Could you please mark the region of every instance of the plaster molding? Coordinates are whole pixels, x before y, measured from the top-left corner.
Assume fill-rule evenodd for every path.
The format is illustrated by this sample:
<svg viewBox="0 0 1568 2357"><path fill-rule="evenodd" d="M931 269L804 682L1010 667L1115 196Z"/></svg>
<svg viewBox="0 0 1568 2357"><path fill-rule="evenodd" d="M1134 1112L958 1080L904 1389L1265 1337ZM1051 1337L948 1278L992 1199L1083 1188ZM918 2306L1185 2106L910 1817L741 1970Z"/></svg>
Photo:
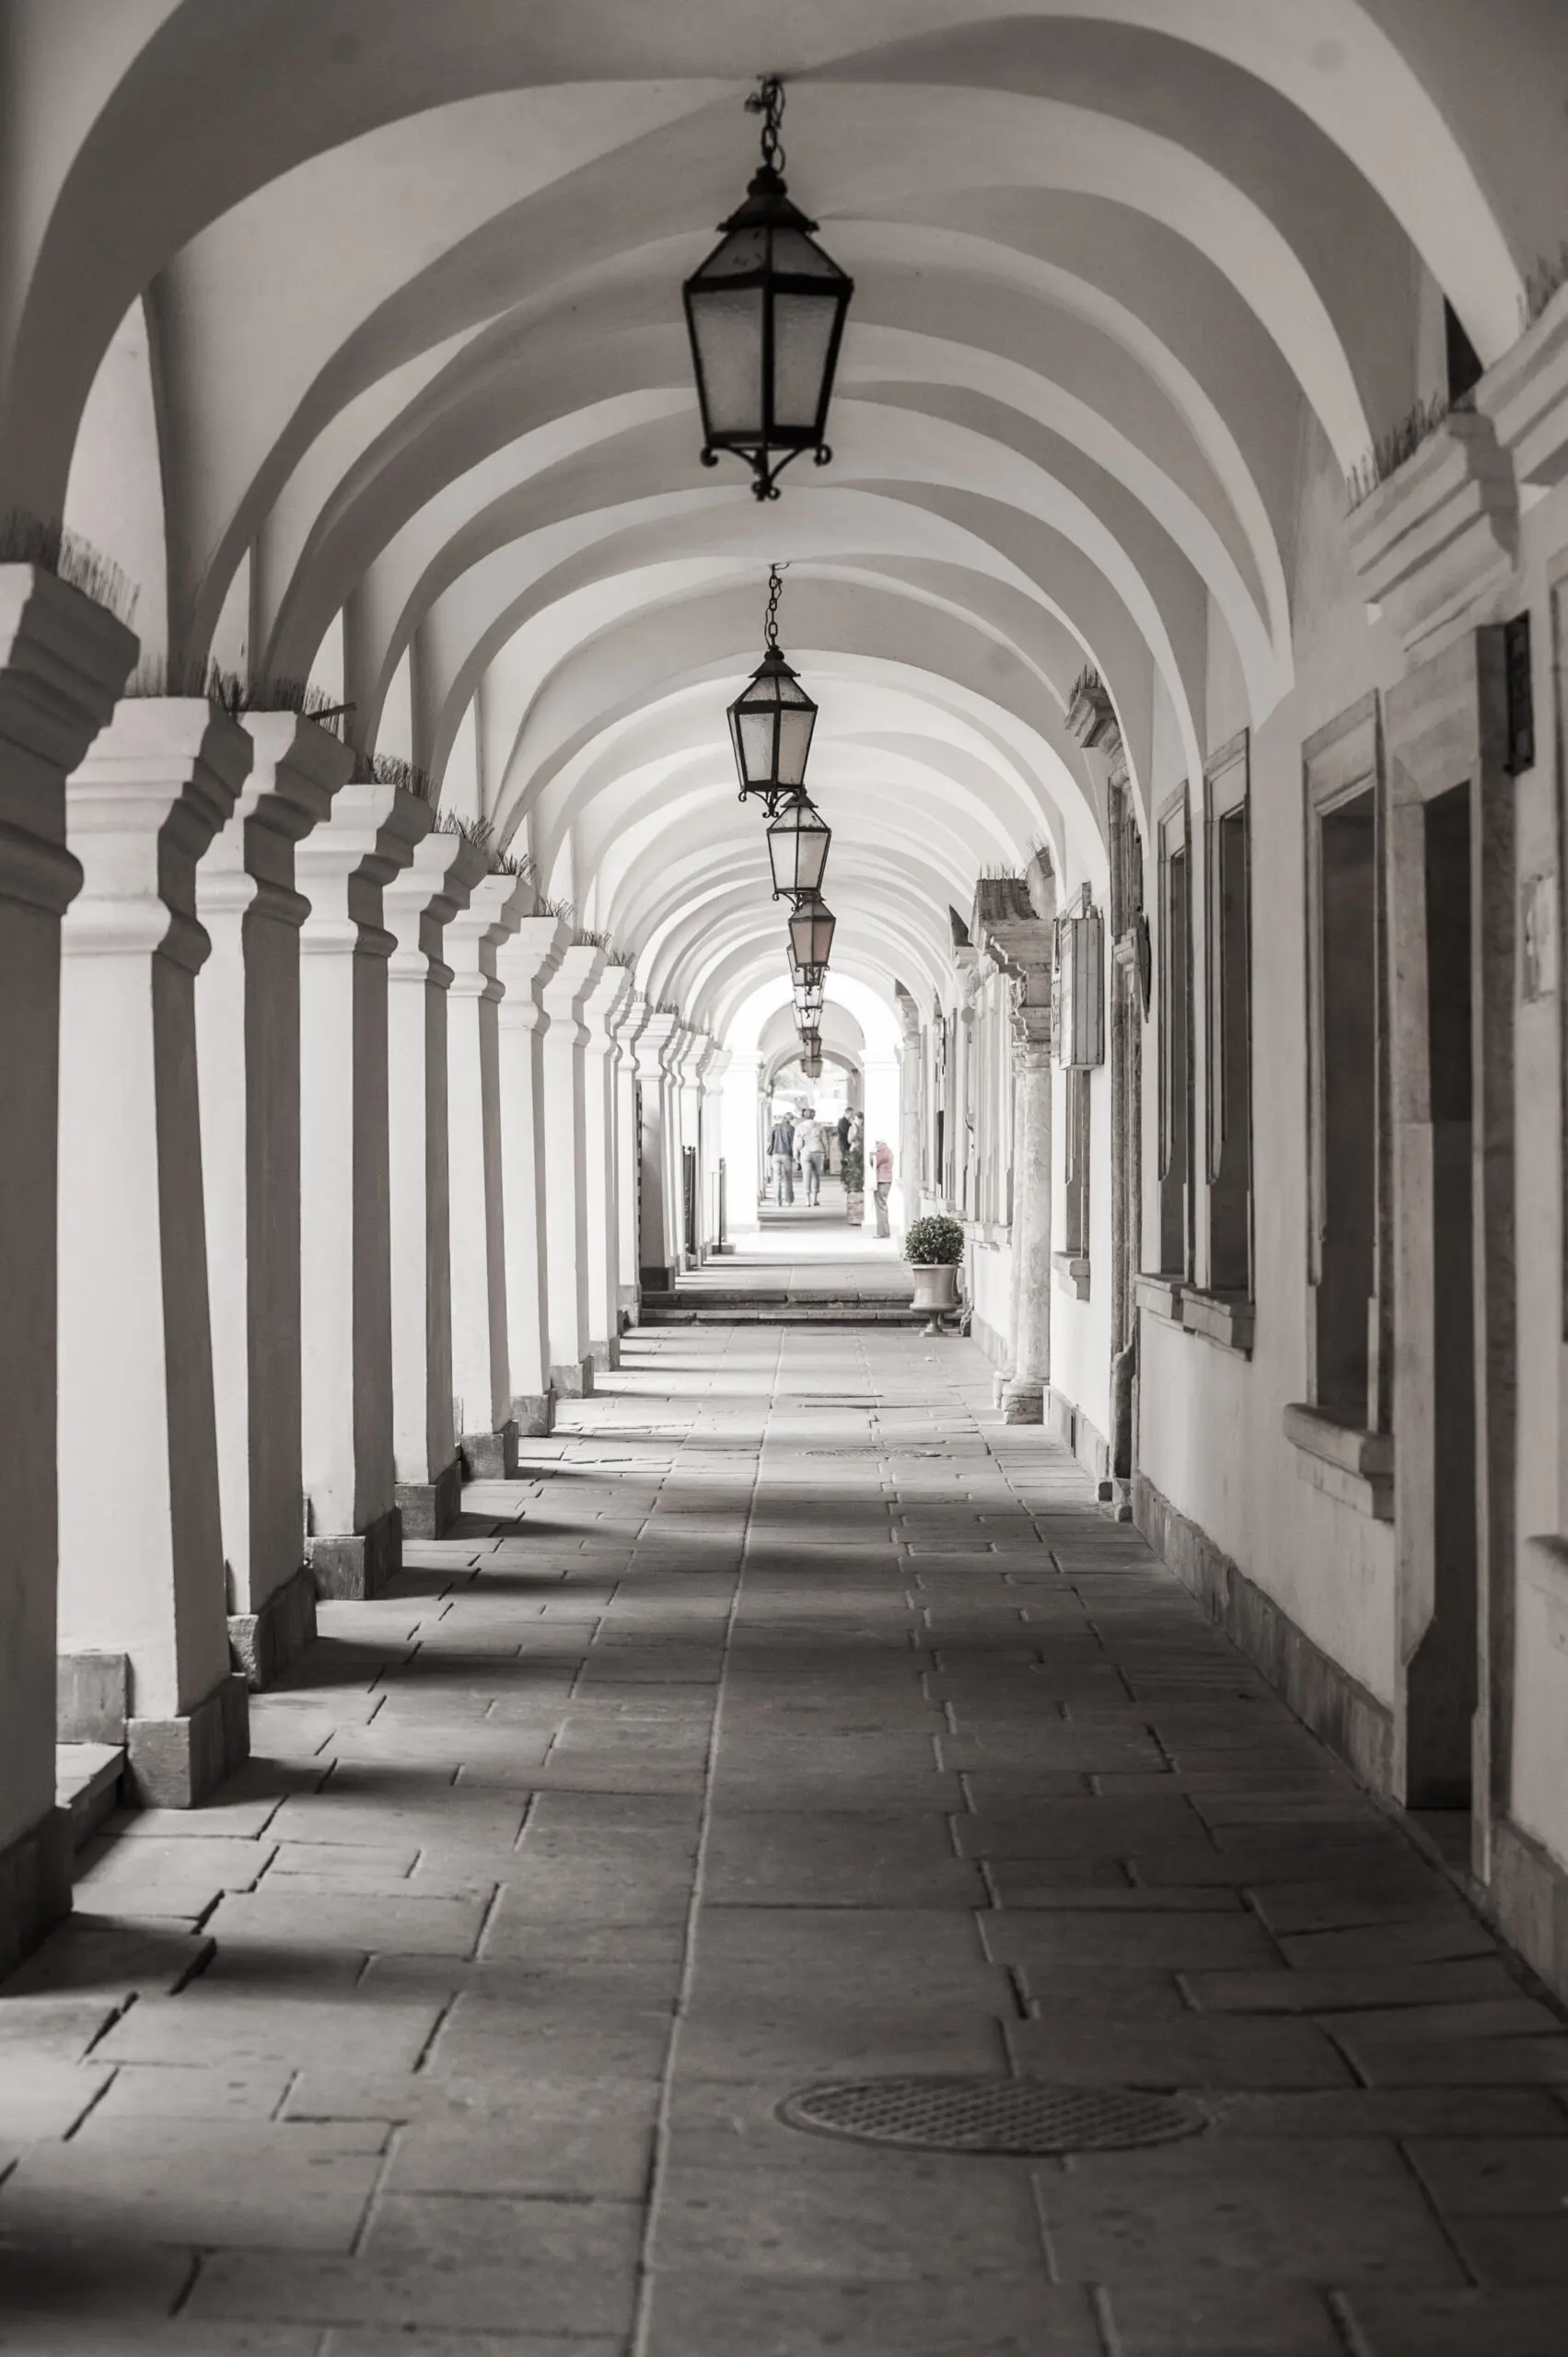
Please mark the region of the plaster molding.
<svg viewBox="0 0 1568 2357"><path fill-rule="evenodd" d="M1112 761L1122 759L1123 744L1121 727L1106 684L1097 672L1087 670L1080 675L1066 710L1065 722L1068 732L1086 750L1099 751Z"/></svg>
<svg viewBox="0 0 1568 2357"><path fill-rule="evenodd" d="M1467 631L1499 618L1511 594L1518 550L1519 510L1513 469L1489 416L1460 410L1450 413L1411 457L1353 511L1349 521L1350 551L1369 607L1388 619L1413 663L1427 660Z"/></svg>
<svg viewBox="0 0 1568 2357"><path fill-rule="evenodd" d="M1476 408L1490 420L1499 445L1512 460L1522 505L1528 505L1568 477L1568 285L1564 285L1508 352L1484 376L1475 391Z"/></svg>

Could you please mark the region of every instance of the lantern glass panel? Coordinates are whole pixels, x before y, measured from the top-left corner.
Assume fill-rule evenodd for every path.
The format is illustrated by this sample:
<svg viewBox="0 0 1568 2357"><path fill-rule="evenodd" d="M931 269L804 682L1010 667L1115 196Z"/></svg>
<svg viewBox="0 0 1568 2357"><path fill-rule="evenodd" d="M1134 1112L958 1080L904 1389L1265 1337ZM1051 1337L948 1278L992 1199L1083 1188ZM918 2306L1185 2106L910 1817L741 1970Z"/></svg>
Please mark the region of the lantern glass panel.
<svg viewBox="0 0 1568 2357"><path fill-rule="evenodd" d="M825 389L830 381L839 317L836 297L783 292L774 298L774 359L773 415L775 429L785 435L819 438L819 417L825 423Z"/></svg>
<svg viewBox="0 0 1568 2357"><path fill-rule="evenodd" d="M768 827L766 838L776 897L819 891L832 833L809 801L801 798L787 804Z"/></svg>
<svg viewBox="0 0 1568 2357"><path fill-rule="evenodd" d="M789 922L789 930L797 963L802 967L821 968L829 963L836 921L819 895L813 895L798 907Z"/></svg>
<svg viewBox="0 0 1568 2357"><path fill-rule="evenodd" d="M691 292L689 313L703 410L711 440L760 441L764 426L761 362L763 296L760 287L735 288L721 284Z"/></svg>

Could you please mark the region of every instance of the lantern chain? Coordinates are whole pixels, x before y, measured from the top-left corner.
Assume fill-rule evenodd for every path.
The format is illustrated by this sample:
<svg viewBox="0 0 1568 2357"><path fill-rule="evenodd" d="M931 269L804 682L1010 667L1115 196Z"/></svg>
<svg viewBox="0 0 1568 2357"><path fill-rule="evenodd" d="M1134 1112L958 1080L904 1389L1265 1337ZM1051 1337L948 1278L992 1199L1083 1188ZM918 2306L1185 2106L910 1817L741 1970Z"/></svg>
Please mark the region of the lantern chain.
<svg viewBox="0 0 1568 2357"><path fill-rule="evenodd" d="M783 568L774 563L770 566L768 599L765 628L765 643L768 652L778 652L778 614L782 593Z"/></svg>
<svg viewBox="0 0 1568 2357"><path fill-rule="evenodd" d="M782 80L776 75L762 77L757 91L745 101L747 110L762 115L761 151L764 165L777 172L782 172L785 158L780 137L784 95Z"/></svg>

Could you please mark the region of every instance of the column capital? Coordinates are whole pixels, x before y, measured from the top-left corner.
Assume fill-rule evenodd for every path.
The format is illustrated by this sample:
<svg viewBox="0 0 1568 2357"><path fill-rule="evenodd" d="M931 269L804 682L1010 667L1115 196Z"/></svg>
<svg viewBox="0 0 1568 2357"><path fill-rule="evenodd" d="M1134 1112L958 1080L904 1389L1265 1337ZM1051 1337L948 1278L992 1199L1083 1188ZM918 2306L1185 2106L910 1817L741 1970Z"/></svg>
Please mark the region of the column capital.
<svg viewBox="0 0 1568 2357"><path fill-rule="evenodd" d="M352 780L338 789L328 821L303 841L296 853L296 876L312 906L304 928L304 948L308 952L367 950L390 955L397 945L392 934L384 929L384 888L412 862L416 847L434 830L435 813L430 805L403 788Z"/></svg>
<svg viewBox="0 0 1568 2357"><path fill-rule="evenodd" d="M251 743L251 764L228 820L216 834L197 872L198 907L203 917L240 913L259 905L277 920L300 924L308 911L308 903L294 888L296 845L330 815L331 800L351 772L353 756L342 741L320 725L291 711L245 713L239 722Z"/></svg>
<svg viewBox="0 0 1568 2357"><path fill-rule="evenodd" d="M71 956L159 951L193 973L201 969L211 945L196 913L196 865L230 816L251 764L251 741L233 719L203 698L123 698L65 785L69 843L82 863L85 893L66 915L63 944Z"/></svg>
<svg viewBox="0 0 1568 2357"><path fill-rule="evenodd" d="M448 922L446 934L454 977L454 995L501 999L505 986L498 977L497 959L500 946L515 933L533 903L533 886L522 876L489 869L487 853L485 872L471 883L464 904Z"/></svg>
<svg viewBox="0 0 1568 2357"><path fill-rule="evenodd" d="M545 993L570 939L570 930L564 921L552 915L524 915L514 933L498 946L497 972L505 992L498 1017L504 1026L525 1030L547 1028L550 1018L545 1010Z"/></svg>
<svg viewBox="0 0 1568 2357"><path fill-rule="evenodd" d="M621 1010L629 999L633 986L630 970L619 964L606 964L592 986L583 1004L583 1019L588 1029L590 1052L607 1054L616 1051L618 1021Z"/></svg>
<svg viewBox="0 0 1568 2357"><path fill-rule="evenodd" d="M29 757L59 778L80 764L95 735L110 721L139 648L134 633L92 598L41 568L25 564L0 564L0 748ZM64 839L63 813L46 829L27 784L17 795L6 765L0 769L0 814L7 822Z"/></svg>
<svg viewBox="0 0 1568 2357"><path fill-rule="evenodd" d="M450 981L452 972L444 957L446 927L466 902L470 889L486 869L486 855L464 837L435 828L415 845L409 864L383 888L384 924L396 942L389 970L394 980Z"/></svg>
<svg viewBox="0 0 1568 2357"><path fill-rule="evenodd" d="M587 1046L590 1036L582 1020L585 1004L606 964L606 951L594 945L568 942L562 951L556 969L544 985L543 1001L552 1034L575 1034L575 1044Z"/></svg>
<svg viewBox="0 0 1568 2357"><path fill-rule="evenodd" d="M647 1080L669 1076L668 1052L681 1020L674 1010L650 1005L636 1038L634 1051L639 1077Z"/></svg>

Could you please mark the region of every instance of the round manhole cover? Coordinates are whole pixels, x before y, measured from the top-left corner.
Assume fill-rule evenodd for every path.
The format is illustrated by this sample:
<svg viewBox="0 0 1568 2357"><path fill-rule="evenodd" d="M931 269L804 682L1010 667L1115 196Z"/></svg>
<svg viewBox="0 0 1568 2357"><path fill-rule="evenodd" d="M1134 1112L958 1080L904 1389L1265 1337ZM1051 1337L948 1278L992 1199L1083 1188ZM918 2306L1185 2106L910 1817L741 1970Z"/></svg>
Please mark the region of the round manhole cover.
<svg viewBox="0 0 1568 2357"><path fill-rule="evenodd" d="M1207 2116L1190 2099L1137 2089L1066 2085L1037 2081L950 2077L909 2077L826 2083L798 2091L778 2107L781 2119L796 2128L865 2142L956 2152L1038 2155L1134 2148L1170 2142L1197 2133L1208 2125Z"/></svg>

